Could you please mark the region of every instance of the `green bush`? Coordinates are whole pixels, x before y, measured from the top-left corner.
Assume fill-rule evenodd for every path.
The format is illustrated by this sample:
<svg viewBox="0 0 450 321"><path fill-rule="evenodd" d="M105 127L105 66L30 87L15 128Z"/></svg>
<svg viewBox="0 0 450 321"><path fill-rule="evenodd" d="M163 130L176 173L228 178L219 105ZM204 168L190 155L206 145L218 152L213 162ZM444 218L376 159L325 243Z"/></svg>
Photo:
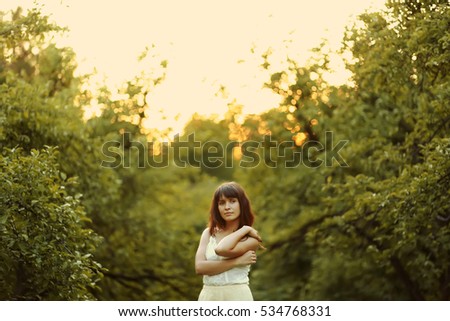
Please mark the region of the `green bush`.
<svg viewBox="0 0 450 321"><path fill-rule="evenodd" d="M67 179L58 168L55 149L49 148L40 151L32 150L31 155L27 155L19 148L10 150L5 149L0 157L0 182L0 246L2 250L0 254L0 299L5 300L84 300L93 298L90 293L101 276L101 267L93 258L93 253L100 239L93 231L83 227L85 221L89 220L80 202L81 195L70 195L67 191L67 187L76 183L74 179Z"/></svg>

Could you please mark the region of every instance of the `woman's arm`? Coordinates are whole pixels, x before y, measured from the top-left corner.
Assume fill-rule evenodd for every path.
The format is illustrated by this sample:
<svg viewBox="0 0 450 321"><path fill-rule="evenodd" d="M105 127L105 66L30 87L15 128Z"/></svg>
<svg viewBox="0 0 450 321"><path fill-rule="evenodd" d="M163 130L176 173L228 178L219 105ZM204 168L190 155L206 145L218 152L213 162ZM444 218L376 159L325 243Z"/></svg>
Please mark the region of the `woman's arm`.
<svg viewBox="0 0 450 321"><path fill-rule="evenodd" d="M210 236L209 229L205 229L205 230L202 234L200 242L195 258L195 269L197 274L202 275L215 275L226 271L231 269L236 266L252 264L256 263L256 253L253 251L248 251L244 253L241 256L230 259L217 261L207 261L205 255Z"/></svg>
<svg viewBox="0 0 450 321"><path fill-rule="evenodd" d="M258 248L261 241L262 241L255 229L249 226L243 226L243 227L223 238L216 247L215 250L216 254L221 256L233 258L243 255L246 252L250 250L254 251Z"/></svg>

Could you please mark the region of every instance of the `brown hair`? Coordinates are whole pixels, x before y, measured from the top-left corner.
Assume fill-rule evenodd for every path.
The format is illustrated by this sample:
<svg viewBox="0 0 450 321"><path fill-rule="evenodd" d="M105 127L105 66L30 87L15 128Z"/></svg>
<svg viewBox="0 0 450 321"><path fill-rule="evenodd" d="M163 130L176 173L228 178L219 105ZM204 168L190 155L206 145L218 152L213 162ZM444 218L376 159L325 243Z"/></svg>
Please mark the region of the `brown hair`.
<svg viewBox="0 0 450 321"><path fill-rule="evenodd" d="M254 214L252 211L250 201L245 191L238 183L234 182L228 182L222 184L217 188L215 192L212 200L210 209L209 226L210 234L214 235L218 229L225 228L226 222L221 216L219 211L218 206L219 201L222 196L229 198L237 198L240 205L239 228L245 225L252 226L254 221Z"/></svg>

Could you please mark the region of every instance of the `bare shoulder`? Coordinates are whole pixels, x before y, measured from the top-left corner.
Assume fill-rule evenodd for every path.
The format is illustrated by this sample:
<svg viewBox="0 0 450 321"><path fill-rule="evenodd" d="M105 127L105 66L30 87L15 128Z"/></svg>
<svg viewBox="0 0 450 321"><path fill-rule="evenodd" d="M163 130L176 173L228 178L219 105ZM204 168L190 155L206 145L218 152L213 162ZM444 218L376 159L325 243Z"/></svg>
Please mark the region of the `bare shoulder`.
<svg viewBox="0 0 450 321"><path fill-rule="evenodd" d="M205 250L209 241L210 234L209 232L209 228L206 228L202 233L200 240L198 249L198 253L204 253Z"/></svg>
<svg viewBox="0 0 450 321"><path fill-rule="evenodd" d="M210 235L211 236L209 227L205 229L202 233L201 238L201 243L202 241L204 242L205 240L209 240Z"/></svg>
<svg viewBox="0 0 450 321"><path fill-rule="evenodd" d="M210 232L210 228L208 226L202 233L202 237L205 236L209 237L210 236L211 236Z"/></svg>

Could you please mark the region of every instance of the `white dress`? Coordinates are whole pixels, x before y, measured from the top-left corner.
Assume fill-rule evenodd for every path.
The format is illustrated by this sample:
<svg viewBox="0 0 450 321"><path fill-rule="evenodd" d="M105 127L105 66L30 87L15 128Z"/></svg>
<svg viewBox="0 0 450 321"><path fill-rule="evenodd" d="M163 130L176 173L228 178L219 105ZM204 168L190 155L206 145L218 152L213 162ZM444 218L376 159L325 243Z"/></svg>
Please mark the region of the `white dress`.
<svg viewBox="0 0 450 321"><path fill-rule="evenodd" d="M250 265L236 267L216 275L203 275L203 282L204 285L199 297L199 301L237 301L239 300L250 301L254 300L249 287L249 277ZM215 236L210 236L205 255L208 261L213 261L226 260L227 258L216 254L214 248L218 245Z"/></svg>

